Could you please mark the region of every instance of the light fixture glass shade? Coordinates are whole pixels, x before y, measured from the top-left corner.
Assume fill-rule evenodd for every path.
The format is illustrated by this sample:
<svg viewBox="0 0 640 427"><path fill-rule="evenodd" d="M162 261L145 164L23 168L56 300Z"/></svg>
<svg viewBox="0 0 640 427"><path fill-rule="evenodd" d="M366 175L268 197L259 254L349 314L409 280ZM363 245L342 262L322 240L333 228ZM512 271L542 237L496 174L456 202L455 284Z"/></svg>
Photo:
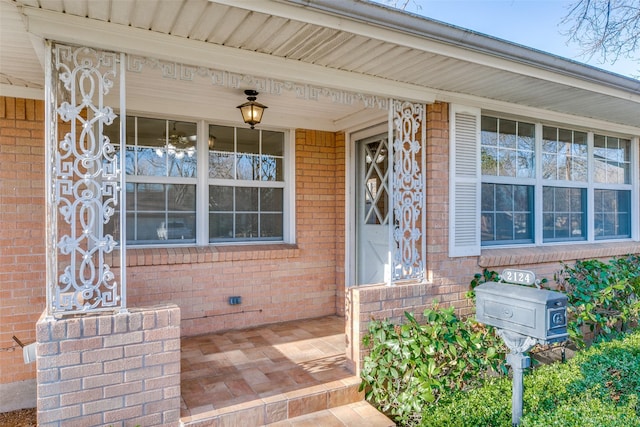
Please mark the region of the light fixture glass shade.
<svg viewBox="0 0 640 427"><path fill-rule="evenodd" d="M257 92L253 90L246 90L245 93L247 96L248 102L246 102L237 107L240 109L243 119L243 121L251 126L251 129L254 129L255 125L261 122L264 111L268 107L264 105L257 102L256 101Z"/></svg>

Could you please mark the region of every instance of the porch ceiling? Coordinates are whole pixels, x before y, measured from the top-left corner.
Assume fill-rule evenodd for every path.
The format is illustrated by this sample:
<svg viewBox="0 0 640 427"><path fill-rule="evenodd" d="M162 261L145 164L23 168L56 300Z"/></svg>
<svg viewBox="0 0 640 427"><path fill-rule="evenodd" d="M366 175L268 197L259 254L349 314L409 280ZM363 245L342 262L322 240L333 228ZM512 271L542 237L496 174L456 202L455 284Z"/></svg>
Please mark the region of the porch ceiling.
<svg viewBox="0 0 640 427"><path fill-rule="evenodd" d="M327 0L211 0L157 1L115 0L0 0L0 84L42 88L44 79L39 59L42 55L41 38L51 38L70 43L81 43L200 66L215 67L229 71L385 97L395 97L425 102L439 100L464 102L486 107L486 99L491 100L495 109L511 103L544 110L619 124L627 131L640 127L640 81L622 77L537 51L430 20L358 0L331 1ZM354 118L365 115L363 105L337 105L325 102L312 103L290 93L258 100L270 106L269 114L299 126L315 121L323 128L346 128ZM240 90L215 89L220 101L234 106L244 101ZM212 92L196 90L183 100L192 105L210 105ZM176 99L181 93L170 93L161 78L147 76L147 86L158 89L158 95Z"/></svg>

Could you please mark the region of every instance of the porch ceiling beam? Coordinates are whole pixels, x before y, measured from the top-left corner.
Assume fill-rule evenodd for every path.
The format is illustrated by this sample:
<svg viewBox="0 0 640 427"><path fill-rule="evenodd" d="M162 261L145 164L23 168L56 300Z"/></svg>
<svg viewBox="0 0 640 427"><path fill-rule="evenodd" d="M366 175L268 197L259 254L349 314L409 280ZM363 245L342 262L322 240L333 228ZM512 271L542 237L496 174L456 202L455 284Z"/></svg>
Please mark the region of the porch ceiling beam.
<svg viewBox="0 0 640 427"><path fill-rule="evenodd" d="M323 67L294 60L198 41L111 23L23 6L22 11L28 32L44 39L149 57L174 62L217 69L232 72L343 90L350 92L369 94L384 98L391 98L423 103L434 103L435 95L433 91L425 87Z"/></svg>
<svg viewBox="0 0 640 427"><path fill-rule="evenodd" d="M396 44L423 51L518 74L628 100L640 103L640 85L633 79L617 75L537 50L514 44L500 39L432 20L428 20L378 5L354 1L314 0L278 0L266 1L244 0L208 0L214 2L326 27Z"/></svg>

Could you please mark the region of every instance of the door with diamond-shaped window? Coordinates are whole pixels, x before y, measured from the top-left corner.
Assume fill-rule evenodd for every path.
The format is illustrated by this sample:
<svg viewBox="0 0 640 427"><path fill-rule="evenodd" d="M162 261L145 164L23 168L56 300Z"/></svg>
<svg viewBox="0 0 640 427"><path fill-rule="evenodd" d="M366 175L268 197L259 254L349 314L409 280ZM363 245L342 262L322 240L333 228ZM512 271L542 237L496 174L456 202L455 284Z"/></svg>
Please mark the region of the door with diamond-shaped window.
<svg viewBox="0 0 640 427"><path fill-rule="evenodd" d="M357 141L356 217L357 253L356 259L357 269L356 283L360 285L365 284L384 283L388 281L390 276L389 261L389 215L388 166L389 162L387 134L383 134Z"/></svg>

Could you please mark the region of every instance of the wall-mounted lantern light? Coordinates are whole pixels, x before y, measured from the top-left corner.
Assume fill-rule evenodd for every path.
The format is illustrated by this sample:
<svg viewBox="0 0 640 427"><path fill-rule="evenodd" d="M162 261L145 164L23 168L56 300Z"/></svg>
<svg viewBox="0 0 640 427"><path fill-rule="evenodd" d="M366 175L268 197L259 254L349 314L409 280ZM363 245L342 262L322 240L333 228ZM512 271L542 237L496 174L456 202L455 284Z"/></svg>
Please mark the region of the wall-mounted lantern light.
<svg viewBox="0 0 640 427"><path fill-rule="evenodd" d="M248 101L236 107L240 109L243 119L243 121L251 126L251 129L254 129L255 125L261 122L264 110L269 107L256 102L258 92L254 90L244 90Z"/></svg>

